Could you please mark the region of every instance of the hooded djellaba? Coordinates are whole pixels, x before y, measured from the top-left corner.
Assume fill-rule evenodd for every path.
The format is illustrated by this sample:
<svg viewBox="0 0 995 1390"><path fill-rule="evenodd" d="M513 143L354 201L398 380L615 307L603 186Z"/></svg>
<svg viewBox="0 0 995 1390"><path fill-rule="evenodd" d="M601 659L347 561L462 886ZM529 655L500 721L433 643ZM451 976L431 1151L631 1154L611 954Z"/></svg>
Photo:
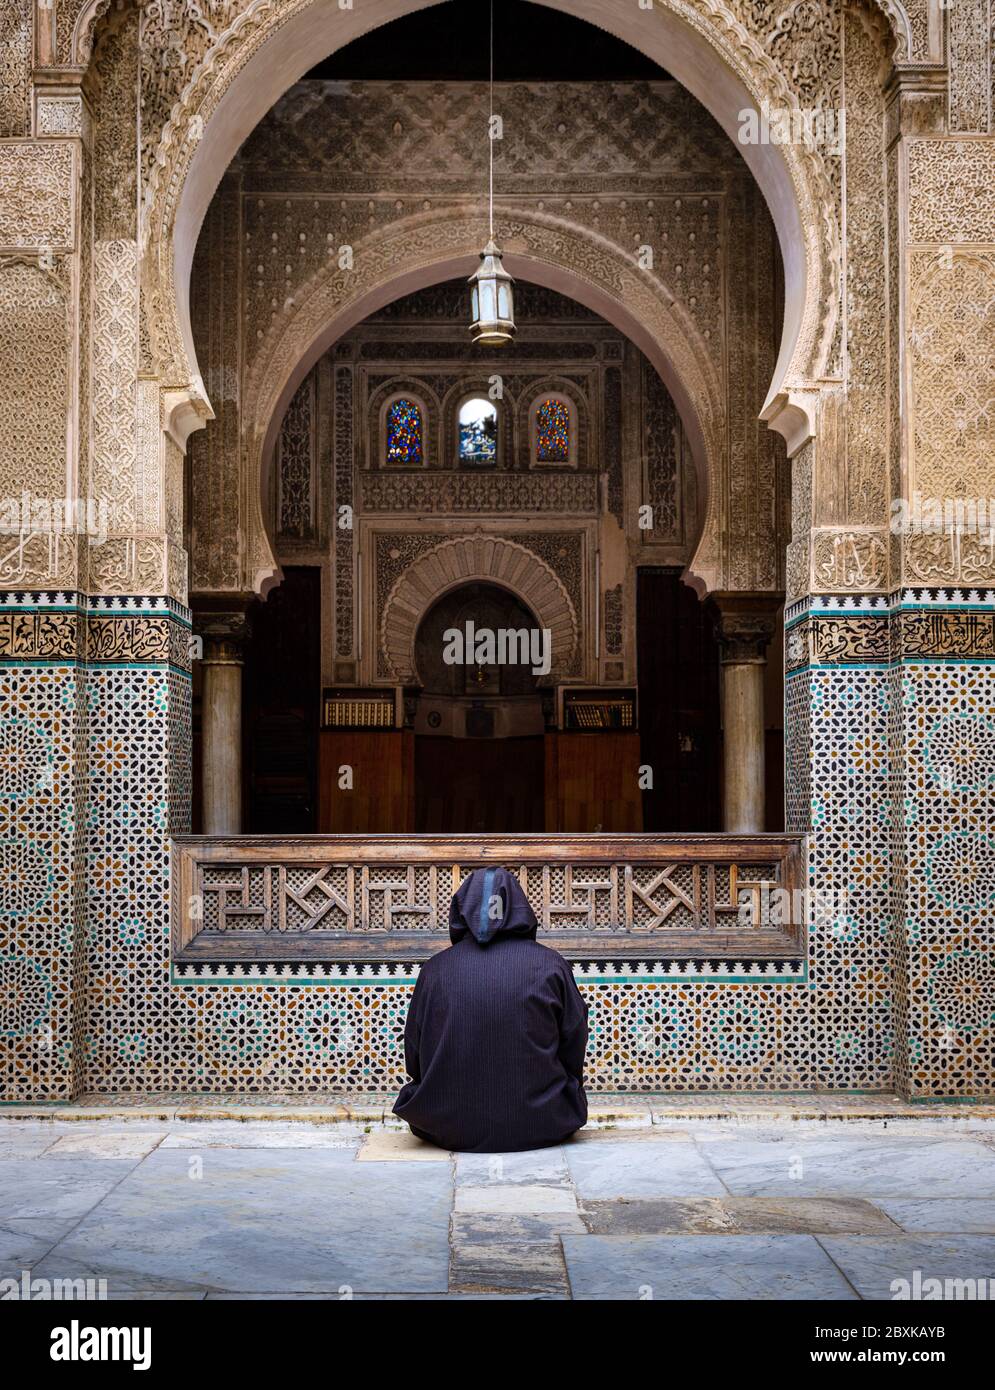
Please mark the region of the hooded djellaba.
<svg viewBox="0 0 995 1390"><path fill-rule="evenodd" d="M503 1152L540 1148L560 1143L587 1122L587 1101L583 1086L583 1065L587 1039L587 1010L567 962L555 951L536 942L537 919L517 879L503 867L473 870L452 899L449 926L452 945L422 965L408 1013L405 1031L405 1062L412 1080L403 1087L393 1108L417 1136L452 1151Z"/></svg>

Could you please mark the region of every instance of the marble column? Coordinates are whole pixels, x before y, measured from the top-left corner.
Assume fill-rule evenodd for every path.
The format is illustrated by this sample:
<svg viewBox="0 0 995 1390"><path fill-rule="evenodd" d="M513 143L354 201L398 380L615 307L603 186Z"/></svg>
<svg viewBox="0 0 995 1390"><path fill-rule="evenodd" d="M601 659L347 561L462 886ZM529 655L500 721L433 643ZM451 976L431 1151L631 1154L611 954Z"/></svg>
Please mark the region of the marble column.
<svg viewBox="0 0 995 1390"><path fill-rule="evenodd" d="M203 833L211 835L228 835L242 833L242 650L247 631L245 616L241 614L212 615L197 622L203 645L201 658L202 804Z"/></svg>
<svg viewBox="0 0 995 1390"><path fill-rule="evenodd" d="M723 745L724 749L723 828L727 833L763 832L765 824L765 671L768 646L773 635L779 601L777 597L729 594L712 596L717 615L716 632L721 652Z"/></svg>

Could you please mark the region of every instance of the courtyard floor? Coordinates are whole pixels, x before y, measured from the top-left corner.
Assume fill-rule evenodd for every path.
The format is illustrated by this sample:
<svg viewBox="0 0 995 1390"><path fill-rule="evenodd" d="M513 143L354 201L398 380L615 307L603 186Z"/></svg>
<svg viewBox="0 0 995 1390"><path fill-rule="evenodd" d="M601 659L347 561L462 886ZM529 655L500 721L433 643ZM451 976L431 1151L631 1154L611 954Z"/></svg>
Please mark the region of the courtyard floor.
<svg viewBox="0 0 995 1390"><path fill-rule="evenodd" d="M995 1108L905 1104L893 1097L778 1097L595 1098L590 1128L563 1147L519 1155L450 1155L415 1141L377 1100L272 1102L179 1098L0 1110L0 1279L105 1279L108 1299L405 1298L888 1300L896 1279L995 1279Z"/></svg>

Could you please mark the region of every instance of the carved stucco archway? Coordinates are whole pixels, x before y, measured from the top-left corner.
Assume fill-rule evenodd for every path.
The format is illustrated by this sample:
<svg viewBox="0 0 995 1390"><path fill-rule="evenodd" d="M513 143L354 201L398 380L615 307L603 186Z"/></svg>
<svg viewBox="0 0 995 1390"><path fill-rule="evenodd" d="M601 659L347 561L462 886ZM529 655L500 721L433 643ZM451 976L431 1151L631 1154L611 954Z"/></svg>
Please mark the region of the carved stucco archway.
<svg viewBox="0 0 995 1390"><path fill-rule="evenodd" d="M405 685L417 680L415 645L419 626L431 607L446 593L472 582L494 583L516 595L534 614L540 627L551 632L552 677L570 672L580 636L579 622L574 606L561 581L539 556L515 541L481 533L445 540L413 562L396 581L386 598L380 620L380 643L394 679Z"/></svg>
<svg viewBox="0 0 995 1390"><path fill-rule="evenodd" d="M199 39L180 76L165 74L144 92L149 150L142 210L143 280L153 354L166 387L165 414L178 438L210 418L210 407L197 371L189 317L190 270L198 233L213 192L240 144L281 94L321 56L402 15L424 8L435 0L372 0L343 11L335 0L253 0L243 8L229 0L216 19L186 20ZM811 435L815 384L823 373L840 308L841 235L832 182L823 154L815 145L741 145L742 153L764 193L778 233L785 270L785 309L781 347L763 416L786 437L792 450ZM716 0L658 0L650 11L629 0L535 0L568 12L616 35L656 61L686 87L734 139L744 107L799 107L789 61L775 58L777 30L741 16L739 9ZM910 32L907 14L895 0L883 0L901 55L907 52ZM146 47L156 43L154 27Z"/></svg>
<svg viewBox="0 0 995 1390"><path fill-rule="evenodd" d="M427 214L404 219L356 244L352 269L341 270L336 261L295 292L292 311L277 317L266 336L257 345L244 381L241 404L249 510L247 519L249 582L262 591L278 571L264 501L270 494L270 474L282 417L297 388L319 357L350 328L393 299L440 281L471 274L488 230L482 218L444 207ZM496 226L511 273L567 295L604 317L639 347L665 382L683 422L695 464L702 507L702 528L687 577L702 593L716 585L726 456L723 385L699 328L658 276L644 273L613 244L574 225L530 210L503 209Z"/></svg>

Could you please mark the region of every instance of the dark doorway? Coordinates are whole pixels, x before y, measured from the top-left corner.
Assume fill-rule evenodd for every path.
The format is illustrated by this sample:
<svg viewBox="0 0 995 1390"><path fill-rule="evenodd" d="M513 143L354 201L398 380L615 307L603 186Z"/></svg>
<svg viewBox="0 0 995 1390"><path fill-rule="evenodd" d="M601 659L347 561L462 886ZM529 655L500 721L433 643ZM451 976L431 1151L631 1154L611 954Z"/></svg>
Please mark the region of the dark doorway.
<svg viewBox="0 0 995 1390"><path fill-rule="evenodd" d="M541 831L544 827L544 725L541 696L531 665L521 660L474 663L467 647L464 661L452 661L451 633L509 632L528 633L538 630L536 618L511 592L493 584L470 582L443 596L425 615L416 638L416 663L421 684L415 717L415 827L418 832L483 833Z"/></svg>
<svg viewBox="0 0 995 1390"><path fill-rule="evenodd" d="M664 832L705 832L721 830L718 651L711 620L694 592L680 580L680 569L649 567L638 570L637 608L638 695L642 762L652 769L653 787L643 791L643 829Z"/></svg>
<svg viewBox="0 0 995 1390"><path fill-rule="evenodd" d="M245 831L251 834L305 834L317 830L316 778L320 688L320 572L319 568L286 566L282 583L250 609L251 636L247 642L243 680L245 799Z"/></svg>

